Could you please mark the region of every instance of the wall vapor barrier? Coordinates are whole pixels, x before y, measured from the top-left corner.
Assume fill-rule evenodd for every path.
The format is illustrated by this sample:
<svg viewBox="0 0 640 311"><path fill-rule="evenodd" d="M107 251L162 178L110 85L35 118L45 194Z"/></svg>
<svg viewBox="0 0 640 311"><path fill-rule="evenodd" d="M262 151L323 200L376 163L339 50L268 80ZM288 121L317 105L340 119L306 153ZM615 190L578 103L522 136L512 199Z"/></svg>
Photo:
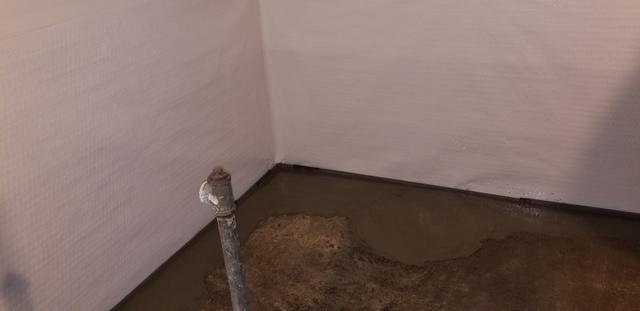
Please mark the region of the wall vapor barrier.
<svg viewBox="0 0 640 311"><path fill-rule="evenodd" d="M66 0L56 1L8 0L0 3L0 284L0 310L109 310L210 221L213 214L198 202L197 189L214 165L222 165L232 173L234 194L239 197L277 162L294 164L518 198L527 198L638 213L637 197L640 186L640 2L621 0L460 1L440 0L429 1L195 0Z"/></svg>
<svg viewBox="0 0 640 311"><path fill-rule="evenodd" d="M260 2L267 69L277 142L277 161L508 196L578 204L639 213L636 195L640 190L640 2L618 0L508 1L445 0L396 2L387 0L351 1L272 0Z"/></svg>
<svg viewBox="0 0 640 311"><path fill-rule="evenodd" d="M212 219L212 213L199 202L196 191L215 164L222 165L233 173L236 196L240 196L273 165L273 145L260 34L258 4L252 0L180 1L66 1L55 2L3 1L0 8L0 201L0 310L106 310L114 306Z"/></svg>

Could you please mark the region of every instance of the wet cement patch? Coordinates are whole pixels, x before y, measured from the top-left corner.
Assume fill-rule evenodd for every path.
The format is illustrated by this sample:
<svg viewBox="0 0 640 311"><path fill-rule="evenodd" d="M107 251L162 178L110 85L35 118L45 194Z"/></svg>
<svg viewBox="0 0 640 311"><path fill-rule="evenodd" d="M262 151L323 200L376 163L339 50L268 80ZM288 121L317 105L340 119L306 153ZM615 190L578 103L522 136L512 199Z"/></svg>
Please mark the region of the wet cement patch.
<svg viewBox="0 0 640 311"><path fill-rule="evenodd" d="M468 257L480 251L484 241L501 240L525 234L568 239L593 239L601 241L617 240L636 243L640 237L640 222L616 217L607 217L539 207L535 205L457 192L313 171L277 170L258 187L244 198L238 207L238 219L241 239L245 241L260 222L274 215L306 215L328 217L342 217L349 219L351 228L371 255L405 265L420 265L428 261L434 262ZM120 305L117 310L183 310L207 294L203 282L205 276L223 265L216 228L213 224L201 234Z"/></svg>
<svg viewBox="0 0 640 311"><path fill-rule="evenodd" d="M374 254L354 232L346 218L329 218L302 216L281 216L267 219L253 233L243 248L251 309L256 310L511 310L635 310L640 303L640 244L614 239L553 237L539 234L515 234L499 240L493 239L485 241L480 249L465 258L425 262L418 266L404 264ZM193 306L193 310L231 310L227 284L224 269L220 268L206 278L207 294L205 300Z"/></svg>

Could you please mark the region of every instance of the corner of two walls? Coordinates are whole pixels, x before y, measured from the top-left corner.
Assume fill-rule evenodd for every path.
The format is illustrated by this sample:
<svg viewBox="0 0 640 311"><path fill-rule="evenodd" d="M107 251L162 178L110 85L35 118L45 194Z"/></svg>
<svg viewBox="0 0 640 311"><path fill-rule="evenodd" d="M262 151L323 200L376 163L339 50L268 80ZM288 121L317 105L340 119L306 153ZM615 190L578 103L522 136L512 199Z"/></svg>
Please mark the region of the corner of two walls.
<svg viewBox="0 0 640 311"><path fill-rule="evenodd" d="M258 6L255 0L170 1L166 0L65 1L48 2L4 1L0 14L0 193L0 310L107 310L115 305L213 218L211 213L199 203L196 190L214 165L220 164L232 171L235 194L241 195L274 164L274 147L263 61Z"/></svg>
<svg viewBox="0 0 640 311"><path fill-rule="evenodd" d="M234 188L239 196L274 164L274 160L518 197L526 197L640 212L634 201L639 182L638 100L640 5L626 1L537 1L417 1L401 3L380 0L339 2L286 0L89 1L65 0L58 4L18 0L4 3L0 16L0 259L0 282L6 285L0 301L5 309L97 310L112 307L213 218L198 202L195 191L213 164L223 164L234 173Z"/></svg>

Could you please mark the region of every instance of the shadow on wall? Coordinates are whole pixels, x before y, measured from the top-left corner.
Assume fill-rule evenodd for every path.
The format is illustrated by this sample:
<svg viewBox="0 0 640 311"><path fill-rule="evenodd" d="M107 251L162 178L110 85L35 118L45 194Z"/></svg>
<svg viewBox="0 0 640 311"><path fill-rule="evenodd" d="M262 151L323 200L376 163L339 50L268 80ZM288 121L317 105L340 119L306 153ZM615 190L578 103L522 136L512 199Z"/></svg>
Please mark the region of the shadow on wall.
<svg viewBox="0 0 640 311"><path fill-rule="evenodd" d="M640 64L634 70L625 80L625 84L620 86L617 97L612 99L613 104L608 114L602 117L599 130L595 134L591 143L584 152L584 162L581 166L576 176L575 187L571 192L574 198L578 198L584 202L597 202L595 206L608 209L624 210L631 212L640 213L640 206L637 195L640 191Z"/></svg>
<svg viewBox="0 0 640 311"><path fill-rule="evenodd" d="M31 311L33 308L30 297L28 281L18 273L9 270L8 272L4 273L2 281L2 296L4 303L8 310L25 311Z"/></svg>
<svg viewBox="0 0 640 311"><path fill-rule="evenodd" d="M29 287L29 281L20 273L15 270L14 260L11 254L7 252L7 236L5 232L0 231L0 284L1 288L0 299L0 306L4 306L3 310L22 311L30 311L34 310ZM3 210L6 205L4 202L0 202L0 211ZM0 218L0 229L4 226L1 225L3 223L2 218Z"/></svg>

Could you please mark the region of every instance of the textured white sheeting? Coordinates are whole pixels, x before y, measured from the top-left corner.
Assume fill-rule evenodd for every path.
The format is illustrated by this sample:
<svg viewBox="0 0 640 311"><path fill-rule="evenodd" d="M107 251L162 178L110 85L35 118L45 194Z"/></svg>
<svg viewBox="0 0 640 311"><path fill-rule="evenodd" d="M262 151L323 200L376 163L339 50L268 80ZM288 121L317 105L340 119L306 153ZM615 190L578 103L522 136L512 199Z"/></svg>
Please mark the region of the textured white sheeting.
<svg viewBox="0 0 640 311"><path fill-rule="evenodd" d="M260 36L258 5L254 0L184 0L48 1L2 0L0 8L0 310L104 310L112 307L206 224L212 220L212 213L198 201L197 189L214 164L222 164L232 172L236 195L240 195L272 166L274 155Z"/></svg>
<svg viewBox="0 0 640 311"><path fill-rule="evenodd" d="M212 218L210 212L197 201L197 188L214 163L222 163L233 172L236 195L240 195L272 165L273 152L257 4L255 0L61 0L55 1L3 0L0 9L0 308L19 310L102 310L114 305ZM512 196L561 201L638 212L636 201L640 180L640 3L636 1L572 0L468 0L402 1L380 0L270 0L261 2L269 81L279 160L316 166Z"/></svg>
<svg viewBox="0 0 640 311"><path fill-rule="evenodd" d="M394 1L390 0L262 0L261 11L269 85L276 126L277 160L295 163L517 197L524 197L574 203L639 213L640 172L640 2L624 0L429 0Z"/></svg>

